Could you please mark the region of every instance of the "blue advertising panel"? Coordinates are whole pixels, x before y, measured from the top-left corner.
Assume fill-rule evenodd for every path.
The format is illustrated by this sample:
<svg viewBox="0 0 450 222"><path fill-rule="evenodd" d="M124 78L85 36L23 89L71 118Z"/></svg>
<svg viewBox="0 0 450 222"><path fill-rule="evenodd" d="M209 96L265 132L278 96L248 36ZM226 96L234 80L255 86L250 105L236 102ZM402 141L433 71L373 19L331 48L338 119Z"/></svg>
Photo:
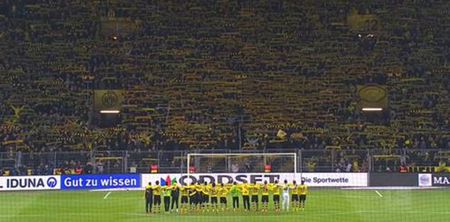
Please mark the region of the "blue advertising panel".
<svg viewBox="0 0 450 222"><path fill-rule="evenodd" d="M73 190L96 189L103 189L126 188L139 188L141 185L141 174L112 174L110 175L65 175L61 176L61 190Z"/></svg>

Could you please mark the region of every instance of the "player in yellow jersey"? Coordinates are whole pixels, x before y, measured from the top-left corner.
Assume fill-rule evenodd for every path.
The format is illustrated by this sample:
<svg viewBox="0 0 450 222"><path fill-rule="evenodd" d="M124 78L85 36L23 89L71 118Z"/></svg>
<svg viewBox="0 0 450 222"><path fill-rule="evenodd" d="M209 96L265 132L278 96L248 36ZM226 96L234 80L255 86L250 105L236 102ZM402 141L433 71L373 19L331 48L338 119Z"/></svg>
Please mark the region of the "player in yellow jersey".
<svg viewBox="0 0 450 222"><path fill-rule="evenodd" d="M278 180L275 180L273 184L271 184L271 188L270 188L272 192L273 197L274 207L275 211L280 211L280 185L278 184Z"/></svg>
<svg viewBox="0 0 450 222"><path fill-rule="evenodd" d="M194 182L193 182L187 187L189 194L189 203L191 212L193 210L194 210L195 207L197 203L197 195L196 186Z"/></svg>
<svg viewBox="0 0 450 222"><path fill-rule="evenodd" d="M160 212L161 200L162 188L159 184L159 180L155 181L155 186L153 186L154 201L153 199L155 209L155 213L159 213Z"/></svg>
<svg viewBox="0 0 450 222"><path fill-rule="evenodd" d="M270 187L268 183L267 185L267 181L264 181L264 183L261 187L261 196L262 212L267 212L267 211L269 207L269 197Z"/></svg>
<svg viewBox="0 0 450 222"><path fill-rule="evenodd" d="M227 208L227 197L229 190L225 187L223 183L221 183L220 188L219 186L218 191L219 195L218 195L220 199L220 204L222 211L225 211Z"/></svg>
<svg viewBox="0 0 450 222"><path fill-rule="evenodd" d="M209 189L209 194L211 198L211 204L210 206L212 210L212 212L218 212L218 186L217 188L215 182L211 183L211 187Z"/></svg>
<svg viewBox="0 0 450 222"><path fill-rule="evenodd" d="M226 184L224 184L225 188L229 189L228 190L234 185L232 184L234 183L230 182Z"/></svg>
<svg viewBox="0 0 450 222"><path fill-rule="evenodd" d="M188 207L189 203L189 186L181 186L180 188L181 198L181 202L180 213L183 213L187 212Z"/></svg>
<svg viewBox="0 0 450 222"><path fill-rule="evenodd" d="M145 188L145 203L146 213L152 213L153 197L153 187L150 181L147 186Z"/></svg>
<svg viewBox="0 0 450 222"><path fill-rule="evenodd" d="M300 207L303 211L305 209L306 195L307 197L308 191L308 186L306 185L304 179L303 181L302 179L301 184L298 189L299 197Z"/></svg>
<svg viewBox="0 0 450 222"><path fill-rule="evenodd" d="M242 194L244 209L245 211L249 211L250 209L250 201L249 194L250 196L249 186L246 181L244 183L240 185L240 190Z"/></svg>
<svg viewBox="0 0 450 222"><path fill-rule="evenodd" d="M252 208L256 210L254 211L258 211L259 193L260 189L260 185L255 182L253 184L249 185L249 187L251 198Z"/></svg>
<svg viewBox="0 0 450 222"><path fill-rule="evenodd" d="M299 202L298 189L298 185L295 180L293 180L293 184L291 185L292 197L292 207L293 211L298 211L299 209Z"/></svg>
<svg viewBox="0 0 450 222"><path fill-rule="evenodd" d="M203 203L203 196L202 189L203 191L202 184L200 181L195 185L196 195L196 209L199 211L200 210Z"/></svg>
<svg viewBox="0 0 450 222"><path fill-rule="evenodd" d="M202 194L202 208L208 212L209 211L210 203L210 184L209 186L207 182L203 182L205 183L201 186Z"/></svg>

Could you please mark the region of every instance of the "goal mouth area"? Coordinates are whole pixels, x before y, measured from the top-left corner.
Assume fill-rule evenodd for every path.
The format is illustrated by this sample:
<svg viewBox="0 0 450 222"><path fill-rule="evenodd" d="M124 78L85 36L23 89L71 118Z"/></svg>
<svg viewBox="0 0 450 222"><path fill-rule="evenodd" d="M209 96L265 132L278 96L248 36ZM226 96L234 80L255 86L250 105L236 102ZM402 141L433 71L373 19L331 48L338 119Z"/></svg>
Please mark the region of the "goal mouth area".
<svg viewBox="0 0 450 222"><path fill-rule="evenodd" d="M244 172L249 173L260 173L283 172L288 172L297 174L297 153L290 153L287 152L283 153L187 153L187 163L186 172L187 174L202 173L213 173L210 168L213 161L217 161L216 166L221 167L222 172L237 173L233 168L233 165L249 166L255 168ZM283 166L284 169L274 167L272 166Z"/></svg>

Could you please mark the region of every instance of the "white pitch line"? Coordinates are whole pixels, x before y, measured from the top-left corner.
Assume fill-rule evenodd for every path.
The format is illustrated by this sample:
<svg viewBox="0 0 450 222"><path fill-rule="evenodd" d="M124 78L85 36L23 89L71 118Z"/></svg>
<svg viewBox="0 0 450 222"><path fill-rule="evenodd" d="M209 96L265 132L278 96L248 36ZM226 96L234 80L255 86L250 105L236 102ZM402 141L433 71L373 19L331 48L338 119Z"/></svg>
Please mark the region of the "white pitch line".
<svg viewBox="0 0 450 222"><path fill-rule="evenodd" d="M383 197L383 195L379 192L376 190L374 191L381 197Z"/></svg>
<svg viewBox="0 0 450 222"><path fill-rule="evenodd" d="M105 195L103 199L107 199L108 197L112 192L111 191L109 192Z"/></svg>

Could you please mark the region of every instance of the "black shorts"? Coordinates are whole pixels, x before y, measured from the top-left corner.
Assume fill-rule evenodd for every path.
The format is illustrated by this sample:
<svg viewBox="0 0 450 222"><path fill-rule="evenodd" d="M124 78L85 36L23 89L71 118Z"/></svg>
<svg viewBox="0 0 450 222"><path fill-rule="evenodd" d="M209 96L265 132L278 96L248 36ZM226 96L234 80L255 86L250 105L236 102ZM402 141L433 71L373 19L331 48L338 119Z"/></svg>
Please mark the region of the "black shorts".
<svg viewBox="0 0 450 222"><path fill-rule="evenodd" d="M296 201L294 202L299 201L299 196L297 194L293 194L292 197L292 201Z"/></svg>
<svg viewBox="0 0 450 222"><path fill-rule="evenodd" d="M218 202L218 198L216 197L211 197L211 203L213 204L217 204Z"/></svg>
<svg viewBox="0 0 450 222"><path fill-rule="evenodd" d="M186 196L182 196L181 199L181 204L183 204L188 203L188 197Z"/></svg>
<svg viewBox="0 0 450 222"><path fill-rule="evenodd" d="M269 201L269 196L267 195L263 195L261 201L263 203L268 203Z"/></svg>
<svg viewBox="0 0 450 222"><path fill-rule="evenodd" d="M280 195L273 195L273 200L275 203L279 203L280 201Z"/></svg>
<svg viewBox="0 0 450 222"><path fill-rule="evenodd" d="M197 201L196 194L195 194L189 197L189 203L192 204L197 204Z"/></svg>
<svg viewBox="0 0 450 222"><path fill-rule="evenodd" d="M306 201L306 195L299 195L299 199L301 203L302 202Z"/></svg>
<svg viewBox="0 0 450 222"><path fill-rule="evenodd" d="M197 193L195 196L195 203L197 204L201 204L203 200L202 195L201 193Z"/></svg>
<svg viewBox="0 0 450 222"><path fill-rule="evenodd" d="M204 193L203 198L203 203L209 203L209 195L205 195Z"/></svg>
<svg viewBox="0 0 450 222"><path fill-rule="evenodd" d="M256 202L257 203L259 198L258 197L257 195L252 195L251 198L251 202Z"/></svg>
<svg viewBox="0 0 450 222"><path fill-rule="evenodd" d="M154 198L154 205L161 205L161 196L159 195L155 195Z"/></svg>
<svg viewBox="0 0 450 222"><path fill-rule="evenodd" d="M223 204L227 204L227 198L225 197L220 197L220 203Z"/></svg>

